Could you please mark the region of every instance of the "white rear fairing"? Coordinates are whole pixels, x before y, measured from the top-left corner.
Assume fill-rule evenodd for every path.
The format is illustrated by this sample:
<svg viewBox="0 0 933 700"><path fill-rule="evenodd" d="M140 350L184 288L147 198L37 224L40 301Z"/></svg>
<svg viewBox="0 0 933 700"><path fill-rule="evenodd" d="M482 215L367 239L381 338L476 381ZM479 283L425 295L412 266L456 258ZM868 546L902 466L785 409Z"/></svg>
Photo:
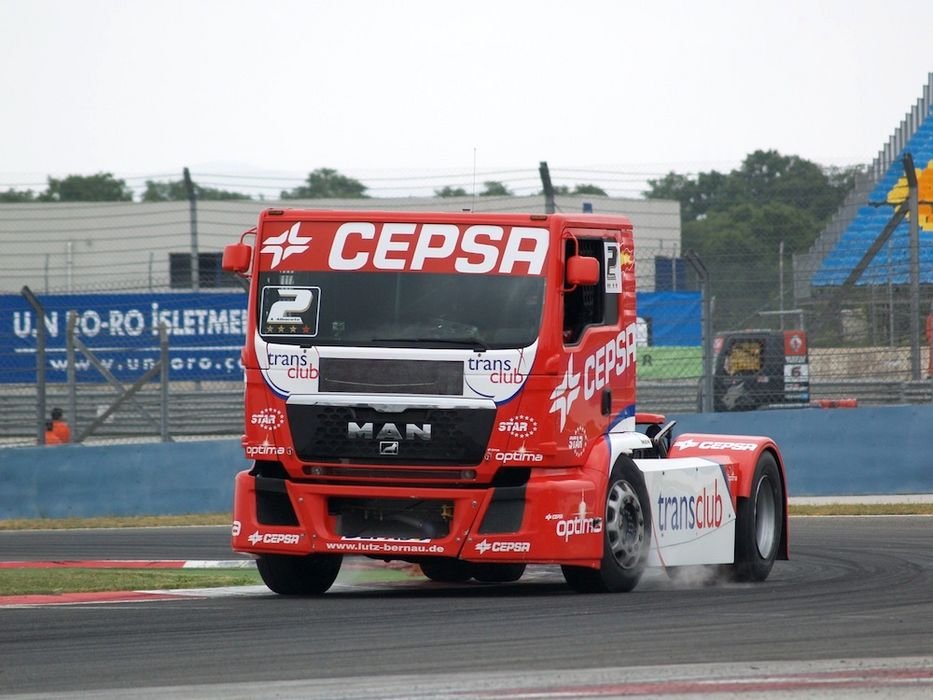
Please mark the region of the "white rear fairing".
<svg viewBox="0 0 933 700"><path fill-rule="evenodd" d="M700 458L634 460L644 475L651 505L652 519L652 545L648 561L649 566L665 566L732 563L734 556L735 514L722 468L719 464Z"/></svg>

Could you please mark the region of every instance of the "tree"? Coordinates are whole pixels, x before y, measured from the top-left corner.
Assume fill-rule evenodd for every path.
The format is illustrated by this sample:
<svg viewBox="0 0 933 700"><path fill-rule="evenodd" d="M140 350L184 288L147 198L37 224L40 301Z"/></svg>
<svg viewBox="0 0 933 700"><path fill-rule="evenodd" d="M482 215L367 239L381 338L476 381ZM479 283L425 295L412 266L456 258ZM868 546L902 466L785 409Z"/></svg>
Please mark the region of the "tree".
<svg viewBox="0 0 933 700"><path fill-rule="evenodd" d="M147 202L184 201L188 199L188 195L184 180L162 182L147 180L145 190L142 196L142 201ZM196 198L201 201L249 200L253 198L243 193L201 186L194 182L194 187Z"/></svg>
<svg viewBox="0 0 933 700"><path fill-rule="evenodd" d="M0 192L0 203L14 203L31 202L36 201L36 195L31 189L27 190L15 190L11 188L4 192Z"/></svg>
<svg viewBox="0 0 933 700"><path fill-rule="evenodd" d="M99 173L91 176L71 175L61 179L49 177L47 189L39 195L38 201L49 202L72 202L81 201L94 202L117 201L133 201L133 192L122 179L117 179L110 173Z"/></svg>
<svg viewBox="0 0 933 700"><path fill-rule="evenodd" d="M450 197L461 197L468 196L467 191L461 187L456 187L446 186L442 188L434 191L434 196L443 198Z"/></svg>
<svg viewBox="0 0 933 700"><path fill-rule="evenodd" d="M367 187L357 180L341 174L336 170L328 168L320 168L311 172L306 179L306 184L281 193L281 199L310 199L333 198L365 198L369 196L364 193Z"/></svg>
<svg viewBox="0 0 933 700"><path fill-rule="evenodd" d="M571 194L576 195L585 195L608 196L606 192L601 188L593 184L577 184L574 188Z"/></svg>
<svg viewBox="0 0 933 700"><path fill-rule="evenodd" d="M771 310L779 305L779 249L782 241L786 255L807 250L842 202L854 183L855 169L827 169L797 156L784 156L776 151L759 151L748 154L739 167L727 174L712 171L689 176L672 172L657 180L648 180L649 190L645 194L648 199L674 199L681 204L683 250L696 250L708 268L712 292L716 297L716 327L733 328L759 322L757 311Z"/></svg>
<svg viewBox="0 0 933 700"><path fill-rule="evenodd" d="M486 181L483 183L484 187L484 191L480 192L480 196L512 196L512 192L502 183L498 181Z"/></svg>

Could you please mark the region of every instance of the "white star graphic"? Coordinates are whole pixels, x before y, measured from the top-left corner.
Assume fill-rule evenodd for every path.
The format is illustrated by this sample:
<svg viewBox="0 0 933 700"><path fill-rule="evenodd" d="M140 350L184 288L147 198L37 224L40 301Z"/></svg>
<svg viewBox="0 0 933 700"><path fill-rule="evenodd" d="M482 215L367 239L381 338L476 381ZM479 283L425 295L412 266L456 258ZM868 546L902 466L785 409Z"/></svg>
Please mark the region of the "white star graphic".
<svg viewBox="0 0 933 700"><path fill-rule="evenodd" d="M305 252L309 247L307 244L312 240L312 236L299 236L299 230L301 222L297 222L288 230L279 235L266 239L260 253L271 253L273 257L271 268L274 269L284 260L293 254Z"/></svg>
<svg viewBox="0 0 933 700"><path fill-rule="evenodd" d="M490 549L492 545L491 546L485 538L482 542L475 544L475 549L480 553L478 554L483 554Z"/></svg>
<svg viewBox="0 0 933 700"><path fill-rule="evenodd" d="M560 431L564 429L568 415L573 403L580 393L579 382L580 384L580 373L573 374L573 354L569 358L567 368L560 384L555 388L550 397L553 401L549 413L560 411Z"/></svg>

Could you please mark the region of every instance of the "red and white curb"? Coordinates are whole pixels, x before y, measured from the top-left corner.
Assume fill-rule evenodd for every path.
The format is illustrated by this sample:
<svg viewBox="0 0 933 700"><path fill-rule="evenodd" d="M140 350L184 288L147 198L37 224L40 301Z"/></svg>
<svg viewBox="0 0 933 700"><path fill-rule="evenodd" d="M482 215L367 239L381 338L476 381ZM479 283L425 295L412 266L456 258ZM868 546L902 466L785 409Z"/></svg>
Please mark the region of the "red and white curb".
<svg viewBox="0 0 933 700"><path fill-rule="evenodd" d="M0 596L0 608L14 608L56 605L147 602L185 598L202 598L210 596L213 589L182 589L176 590L142 591L111 591L55 594L33 594ZM256 567L253 559L237 559L233 560L78 560L56 561L0 561L0 571L7 569L44 569L67 568L102 569L223 569ZM217 589L218 594L228 589ZM252 589L266 587L246 587Z"/></svg>

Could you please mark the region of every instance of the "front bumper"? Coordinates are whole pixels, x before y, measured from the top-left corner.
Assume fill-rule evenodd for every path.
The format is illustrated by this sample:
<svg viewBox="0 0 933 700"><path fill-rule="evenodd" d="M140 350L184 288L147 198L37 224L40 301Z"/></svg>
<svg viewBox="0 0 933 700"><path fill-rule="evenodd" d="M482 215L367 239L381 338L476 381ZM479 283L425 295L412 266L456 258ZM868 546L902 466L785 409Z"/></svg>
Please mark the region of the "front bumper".
<svg viewBox="0 0 933 700"><path fill-rule="evenodd" d="M428 557L452 557L474 562L565 564L598 567L603 549L601 492L605 489L597 474L583 469L532 469L530 479L522 485L479 488L389 487L382 485L334 485L267 478L243 471L236 476L232 549L253 555L272 554L301 555L315 554L358 555L384 559L418 560Z"/></svg>

